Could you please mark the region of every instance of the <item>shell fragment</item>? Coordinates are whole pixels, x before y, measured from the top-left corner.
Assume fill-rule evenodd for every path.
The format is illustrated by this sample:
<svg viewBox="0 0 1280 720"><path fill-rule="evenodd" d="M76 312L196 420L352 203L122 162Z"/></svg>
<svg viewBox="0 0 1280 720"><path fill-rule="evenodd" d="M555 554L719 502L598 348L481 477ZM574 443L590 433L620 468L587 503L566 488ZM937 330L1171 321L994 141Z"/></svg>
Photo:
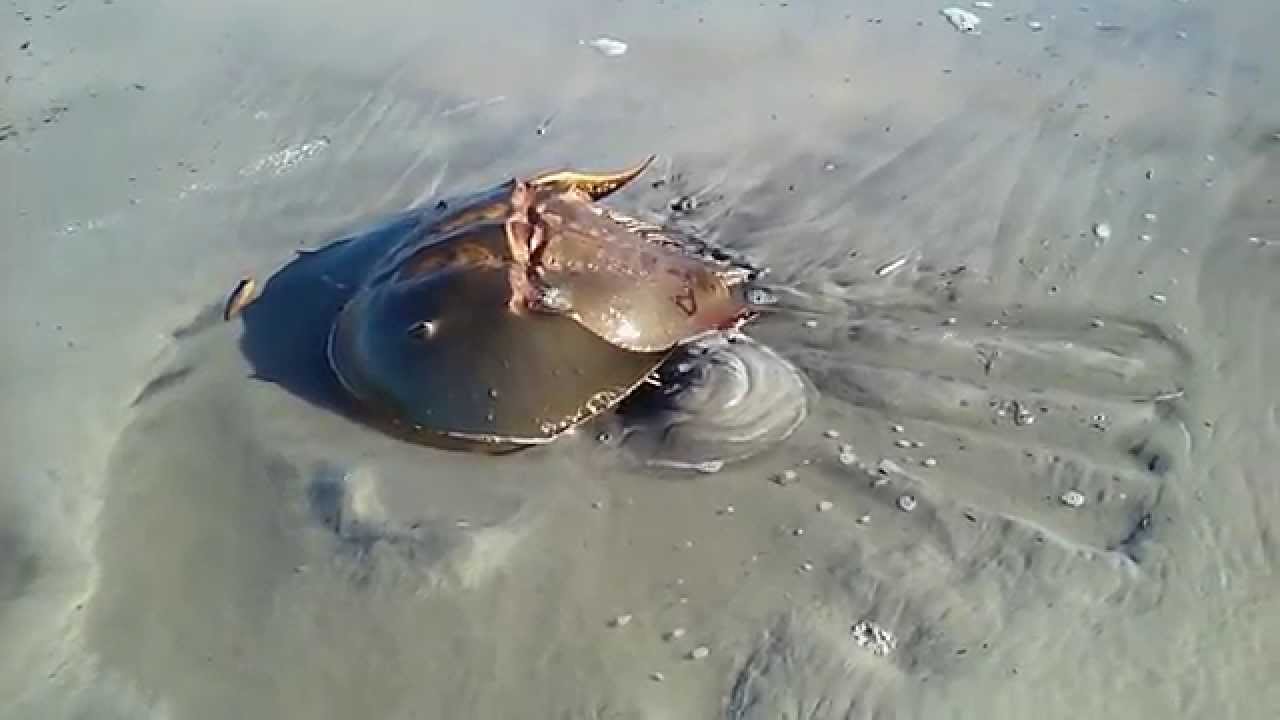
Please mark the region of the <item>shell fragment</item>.
<svg viewBox="0 0 1280 720"><path fill-rule="evenodd" d="M949 7L940 10L940 14L947 19L956 30L966 34L980 34L979 26L981 22L981 18L969 11L956 7Z"/></svg>
<svg viewBox="0 0 1280 720"><path fill-rule="evenodd" d="M593 40L583 42L607 57L614 57L624 55L627 51L629 46L625 42L605 36L601 36Z"/></svg>

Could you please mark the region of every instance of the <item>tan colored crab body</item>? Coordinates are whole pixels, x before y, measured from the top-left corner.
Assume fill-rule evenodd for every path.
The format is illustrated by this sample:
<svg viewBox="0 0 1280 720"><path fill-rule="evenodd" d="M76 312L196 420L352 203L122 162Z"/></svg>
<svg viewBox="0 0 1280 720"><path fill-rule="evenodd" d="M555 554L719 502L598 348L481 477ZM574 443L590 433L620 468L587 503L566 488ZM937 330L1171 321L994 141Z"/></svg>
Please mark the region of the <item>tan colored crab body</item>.
<svg viewBox="0 0 1280 720"><path fill-rule="evenodd" d="M373 263L336 317L329 337L328 355L331 368L362 410L407 433L494 444L523 445L545 442L618 403L647 378L681 341L743 321L748 309L738 275L680 251L667 239L595 204L641 174L650 160L622 172L599 175L560 170L510 182L474 195L440 203Z"/></svg>

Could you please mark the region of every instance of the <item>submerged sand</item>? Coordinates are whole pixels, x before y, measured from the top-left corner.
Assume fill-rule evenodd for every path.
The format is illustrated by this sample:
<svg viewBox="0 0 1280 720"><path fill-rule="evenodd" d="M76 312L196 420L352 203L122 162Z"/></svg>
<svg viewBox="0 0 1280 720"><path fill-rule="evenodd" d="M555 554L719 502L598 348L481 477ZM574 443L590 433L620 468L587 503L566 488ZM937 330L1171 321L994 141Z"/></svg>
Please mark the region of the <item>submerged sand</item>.
<svg viewBox="0 0 1280 720"><path fill-rule="evenodd" d="M994 3L976 34L957 33L932 3L490 3L479 6L227 3L160 7L120 1L19 6L0 27L5 80L0 126L5 346L0 381L0 715L17 718L863 718L1274 717L1280 708L1279 386L1273 381L1280 352L1280 89L1273 47L1280 11L1272 2ZM711 475L638 469L587 431L542 450L496 459L403 445L255 375L240 343L242 324L217 322L218 304L242 273L266 278L299 248L320 246L412 205L554 166L612 170L658 152L647 179L610 202L645 219L677 221L769 264L785 303L752 333L805 371L820 397L803 427L779 449ZM602 35L628 43L620 56L583 44Z"/></svg>

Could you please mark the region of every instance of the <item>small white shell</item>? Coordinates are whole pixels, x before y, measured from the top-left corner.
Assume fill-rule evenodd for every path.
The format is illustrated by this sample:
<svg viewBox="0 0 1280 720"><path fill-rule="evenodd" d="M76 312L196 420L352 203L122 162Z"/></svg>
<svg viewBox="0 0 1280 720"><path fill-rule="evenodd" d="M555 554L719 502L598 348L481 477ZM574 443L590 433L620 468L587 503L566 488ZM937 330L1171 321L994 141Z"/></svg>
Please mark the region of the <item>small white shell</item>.
<svg viewBox="0 0 1280 720"><path fill-rule="evenodd" d="M620 56L626 53L628 49L627 43L606 36L602 36L584 43L607 57L613 57Z"/></svg>
<svg viewBox="0 0 1280 720"><path fill-rule="evenodd" d="M955 29L963 33L970 34L979 34L978 26L981 24L981 18L973 13L958 7L949 7L940 10L940 14L950 22Z"/></svg>

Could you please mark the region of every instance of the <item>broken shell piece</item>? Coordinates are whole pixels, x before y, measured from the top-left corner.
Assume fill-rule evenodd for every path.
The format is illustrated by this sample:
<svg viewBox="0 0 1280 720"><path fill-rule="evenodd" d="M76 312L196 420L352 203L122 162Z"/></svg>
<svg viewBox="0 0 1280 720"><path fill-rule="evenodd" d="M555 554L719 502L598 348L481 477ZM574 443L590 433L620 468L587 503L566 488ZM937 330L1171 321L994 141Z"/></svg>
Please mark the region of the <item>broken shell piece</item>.
<svg viewBox="0 0 1280 720"><path fill-rule="evenodd" d="M882 278L887 277L905 266L909 259L909 255L903 255L878 267L875 271L876 276Z"/></svg>
<svg viewBox="0 0 1280 720"><path fill-rule="evenodd" d="M966 34L979 34L978 26L980 25L982 19L973 13L958 7L950 7L940 10L940 14L947 19L954 28L959 31Z"/></svg>
<svg viewBox="0 0 1280 720"><path fill-rule="evenodd" d="M588 42L583 43L593 48L602 54L608 57L614 57L623 55L627 52L628 46L625 42L604 36L602 36Z"/></svg>

